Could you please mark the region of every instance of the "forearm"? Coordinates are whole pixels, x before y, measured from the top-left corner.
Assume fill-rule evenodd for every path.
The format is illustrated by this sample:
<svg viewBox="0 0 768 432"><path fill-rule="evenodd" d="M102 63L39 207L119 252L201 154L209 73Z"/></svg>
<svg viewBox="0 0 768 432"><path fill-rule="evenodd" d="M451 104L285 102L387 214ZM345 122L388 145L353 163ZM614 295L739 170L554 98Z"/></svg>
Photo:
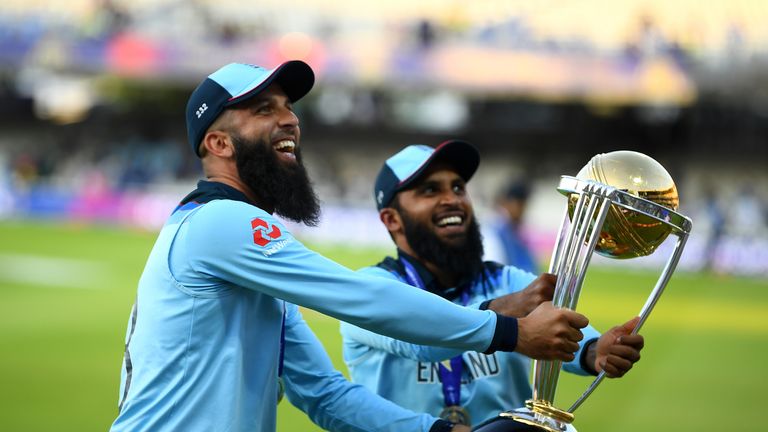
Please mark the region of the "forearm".
<svg viewBox="0 0 768 432"><path fill-rule="evenodd" d="M417 361L430 362L436 362L445 360L462 354L464 350L438 347L426 345L413 344L395 339L375 333L341 321L340 330L345 343L359 344L373 349L383 351L389 354L408 359Z"/></svg>
<svg viewBox="0 0 768 432"><path fill-rule="evenodd" d="M324 429L343 432L367 432L430 431L436 420L432 415L414 413L376 395L361 386L350 383L339 372L334 369L322 346L303 320L291 319L286 326L286 340L283 378L286 386L286 395L291 403L303 411L316 423Z"/></svg>

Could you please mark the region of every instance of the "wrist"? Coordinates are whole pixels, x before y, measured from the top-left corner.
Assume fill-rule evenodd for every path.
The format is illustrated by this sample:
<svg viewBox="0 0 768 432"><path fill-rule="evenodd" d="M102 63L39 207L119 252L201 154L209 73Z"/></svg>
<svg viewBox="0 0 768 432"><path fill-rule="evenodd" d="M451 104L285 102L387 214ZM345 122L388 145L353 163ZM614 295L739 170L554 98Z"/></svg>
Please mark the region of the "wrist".
<svg viewBox="0 0 768 432"><path fill-rule="evenodd" d="M479 310L492 310L490 306L494 299L488 299L490 300L483 301L479 306Z"/></svg>
<svg viewBox="0 0 768 432"><path fill-rule="evenodd" d="M596 351L598 338L593 338L585 343L581 353L579 363L582 369L586 372L592 375L598 375L596 365L597 355Z"/></svg>
<svg viewBox="0 0 768 432"><path fill-rule="evenodd" d="M516 348L518 340L518 320L515 318L502 315L496 313L496 326L492 341L484 353L485 354L490 354L496 351L513 352Z"/></svg>

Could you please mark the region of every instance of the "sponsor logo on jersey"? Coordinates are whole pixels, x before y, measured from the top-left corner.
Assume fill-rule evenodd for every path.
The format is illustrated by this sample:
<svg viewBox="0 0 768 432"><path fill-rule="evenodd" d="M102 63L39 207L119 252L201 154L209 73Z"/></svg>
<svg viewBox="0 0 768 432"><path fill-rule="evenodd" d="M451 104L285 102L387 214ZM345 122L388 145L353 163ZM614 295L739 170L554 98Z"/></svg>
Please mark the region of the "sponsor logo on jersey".
<svg viewBox="0 0 768 432"><path fill-rule="evenodd" d="M266 249L262 252L265 257L268 257L278 252L282 249L288 244L290 243L291 239L286 239L275 243L268 248Z"/></svg>
<svg viewBox="0 0 768 432"><path fill-rule="evenodd" d="M281 231L276 225L267 223L266 221L260 218L255 218L250 222L253 230L253 240L256 245L264 247L274 240L281 236Z"/></svg>
<svg viewBox="0 0 768 432"><path fill-rule="evenodd" d="M461 384L466 384L475 380L497 375L500 373L500 363L495 353L489 355L473 352L467 352L463 354L463 371L461 380ZM428 384L441 383L439 371L439 365L443 362L417 362L417 382L421 384Z"/></svg>

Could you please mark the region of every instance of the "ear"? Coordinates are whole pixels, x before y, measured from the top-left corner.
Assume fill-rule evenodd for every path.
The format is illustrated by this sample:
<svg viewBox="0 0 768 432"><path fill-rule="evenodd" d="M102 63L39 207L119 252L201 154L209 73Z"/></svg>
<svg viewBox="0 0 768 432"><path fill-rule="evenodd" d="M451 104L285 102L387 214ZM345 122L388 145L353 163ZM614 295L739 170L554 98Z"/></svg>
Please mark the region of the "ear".
<svg viewBox="0 0 768 432"><path fill-rule="evenodd" d="M401 217L399 213L396 209L387 207L381 210L379 216L381 221L385 226L392 236L393 234L403 232L403 226Z"/></svg>
<svg viewBox="0 0 768 432"><path fill-rule="evenodd" d="M205 151L200 153L208 155L208 154L224 158L232 158L234 155L234 146L228 133L220 130L209 130L203 138L201 145Z"/></svg>

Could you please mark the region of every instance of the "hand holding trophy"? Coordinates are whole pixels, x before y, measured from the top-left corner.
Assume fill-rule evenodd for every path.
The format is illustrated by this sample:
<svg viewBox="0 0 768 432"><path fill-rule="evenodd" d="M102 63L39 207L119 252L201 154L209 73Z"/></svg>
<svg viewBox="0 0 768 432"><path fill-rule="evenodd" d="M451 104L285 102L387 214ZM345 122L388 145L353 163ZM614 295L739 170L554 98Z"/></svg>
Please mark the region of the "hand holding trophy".
<svg viewBox="0 0 768 432"><path fill-rule="evenodd" d="M671 235L677 236L677 242L655 286L641 310L632 334L636 334L645 322L662 293L676 267L691 229L691 220L676 211L679 204L677 189L671 176L657 161L643 154L630 151L618 151L595 156L575 177L562 176L558 189L568 200L548 272L558 275L552 304L557 307L575 310L592 252L611 258L626 259L650 255ZM601 372L581 397L566 411L553 405L561 365L561 361L534 361L533 394L524 407L503 413L473 430L481 432L532 431L575 432L573 411L579 407L605 377L605 371Z"/></svg>

